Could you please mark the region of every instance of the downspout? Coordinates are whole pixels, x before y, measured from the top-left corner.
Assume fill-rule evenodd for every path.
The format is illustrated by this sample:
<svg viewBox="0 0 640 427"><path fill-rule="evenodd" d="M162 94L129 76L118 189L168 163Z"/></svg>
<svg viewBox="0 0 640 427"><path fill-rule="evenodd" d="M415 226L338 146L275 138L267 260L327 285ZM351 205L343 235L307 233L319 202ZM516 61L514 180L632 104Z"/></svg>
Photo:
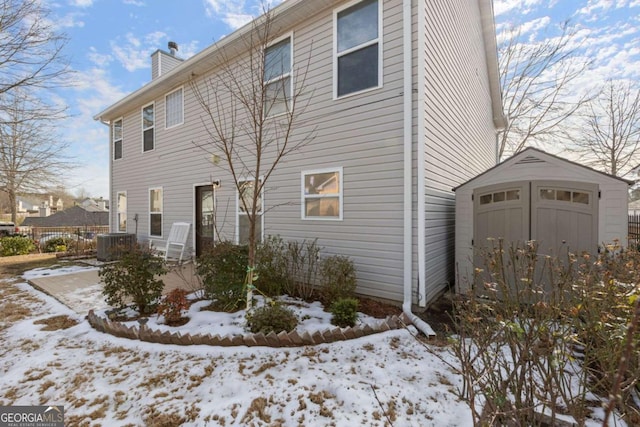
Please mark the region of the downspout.
<svg viewBox="0 0 640 427"><path fill-rule="evenodd" d="M413 114L412 53L412 0L403 0L403 77L404 82L403 93L403 105L404 117L403 122L404 172L404 192L403 205L404 215L403 220L404 242L404 270L403 283L404 287L403 300L403 312L415 327L427 336L435 335L433 329L425 322L412 312L412 268L413 254L412 229L413 211L412 207L413 189L412 183L413 123L412 118ZM417 165L419 170L421 165Z"/></svg>

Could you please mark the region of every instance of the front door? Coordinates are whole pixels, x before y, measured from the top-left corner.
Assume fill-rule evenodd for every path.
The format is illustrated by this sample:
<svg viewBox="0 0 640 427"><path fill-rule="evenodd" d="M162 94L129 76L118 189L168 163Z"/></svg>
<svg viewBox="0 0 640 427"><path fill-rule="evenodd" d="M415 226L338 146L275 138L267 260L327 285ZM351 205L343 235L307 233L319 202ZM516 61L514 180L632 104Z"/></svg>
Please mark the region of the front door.
<svg viewBox="0 0 640 427"><path fill-rule="evenodd" d="M196 199L196 225L195 229L196 233L196 256L199 256L209 248L214 245L215 233L215 191L212 185L196 187L195 193Z"/></svg>

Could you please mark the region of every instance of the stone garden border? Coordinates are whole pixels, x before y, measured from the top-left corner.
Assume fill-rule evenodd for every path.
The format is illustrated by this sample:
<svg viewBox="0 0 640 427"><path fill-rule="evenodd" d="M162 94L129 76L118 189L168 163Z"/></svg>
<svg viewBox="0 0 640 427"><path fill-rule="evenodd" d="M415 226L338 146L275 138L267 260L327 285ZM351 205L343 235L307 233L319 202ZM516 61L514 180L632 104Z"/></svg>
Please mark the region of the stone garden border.
<svg viewBox="0 0 640 427"><path fill-rule="evenodd" d="M176 332L153 330L142 323L139 327L133 326L126 326L122 323L97 316L92 309L87 316L88 322L94 329L118 337L131 339L154 343L182 345L239 346L295 347L321 344L347 340L405 327L410 322L405 314L390 316L373 326L367 324L344 328L334 327L322 331L297 333L297 331L264 334L224 335L183 334Z"/></svg>

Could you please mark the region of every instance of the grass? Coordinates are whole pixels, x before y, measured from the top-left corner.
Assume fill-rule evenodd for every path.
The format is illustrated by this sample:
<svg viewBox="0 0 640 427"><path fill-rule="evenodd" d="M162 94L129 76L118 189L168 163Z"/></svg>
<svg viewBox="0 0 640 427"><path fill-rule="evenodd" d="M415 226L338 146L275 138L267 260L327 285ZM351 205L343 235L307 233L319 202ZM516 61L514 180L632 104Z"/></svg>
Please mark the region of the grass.
<svg viewBox="0 0 640 427"><path fill-rule="evenodd" d="M60 315L34 321L34 324L45 325L41 330L46 331L51 331L67 329L74 326L78 324L78 321L66 315Z"/></svg>

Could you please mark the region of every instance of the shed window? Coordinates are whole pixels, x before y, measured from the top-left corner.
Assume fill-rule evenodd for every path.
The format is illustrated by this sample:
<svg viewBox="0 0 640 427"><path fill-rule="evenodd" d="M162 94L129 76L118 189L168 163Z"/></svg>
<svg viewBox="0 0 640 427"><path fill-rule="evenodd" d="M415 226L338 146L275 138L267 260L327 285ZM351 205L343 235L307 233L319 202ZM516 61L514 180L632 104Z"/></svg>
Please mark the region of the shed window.
<svg viewBox="0 0 640 427"><path fill-rule="evenodd" d="M506 192L506 197L508 201L520 200L520 190L510 190Z"/></svg>
<svg viewBox="0 0 640 427"><path fill-rule="evenodd" d="M572 199L574 203L589 204L589 195L588 193L580 192L573 192L573 199Z"/></svg>
<svg viewBox="0 0 640 427"><path fill-rule="evenodd" d="M486 194L481 196L480 197L480 204L483 205L489 204L492 203L492 194Z"/></svg>

